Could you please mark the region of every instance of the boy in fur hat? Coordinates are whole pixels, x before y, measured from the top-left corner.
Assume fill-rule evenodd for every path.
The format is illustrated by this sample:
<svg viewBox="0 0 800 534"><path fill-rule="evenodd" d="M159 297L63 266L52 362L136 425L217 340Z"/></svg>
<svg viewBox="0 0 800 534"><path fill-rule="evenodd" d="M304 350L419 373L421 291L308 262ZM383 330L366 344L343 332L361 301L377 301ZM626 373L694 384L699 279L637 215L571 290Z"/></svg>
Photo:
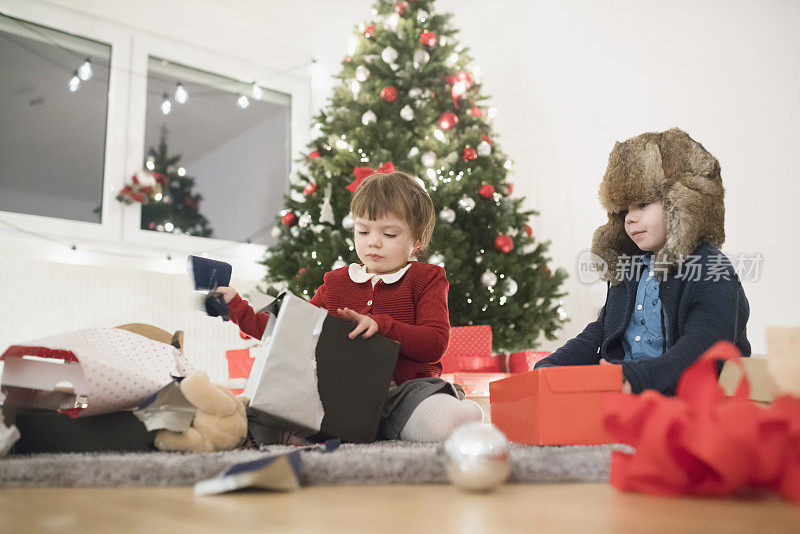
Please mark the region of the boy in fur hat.
<svg viewBox="0 0 800 534"><path fill-rule="evenodd" d="M680 376L699 356L719 340L732 341L746 357L752 352L745 332L750 306L730 260L718 250L724 240L724 193L718 161L699 144L678 128L659 133L646 133L614 145L599 192L600 201L608 213L608 223L597 229L593 237L592 249L608 287L606 302L597 320L591 323L575 338L538 363L536 367L571 365L616 364L622 365L626 391L637 393L652 388L664 394L674 394Z"/></svg>

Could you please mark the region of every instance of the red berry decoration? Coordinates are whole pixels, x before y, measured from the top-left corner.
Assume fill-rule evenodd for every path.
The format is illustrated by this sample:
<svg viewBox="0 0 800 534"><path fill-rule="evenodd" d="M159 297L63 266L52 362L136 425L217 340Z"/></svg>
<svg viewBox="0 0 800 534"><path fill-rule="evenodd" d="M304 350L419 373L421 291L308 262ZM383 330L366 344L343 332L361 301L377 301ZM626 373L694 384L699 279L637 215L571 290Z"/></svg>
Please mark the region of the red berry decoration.
<svg viewBox="0 0 800 534"><path fill-rule="evenodd" d="M440 117L438 121L439 126L444 130L448 130L458 123L458 117L454 113L450 112L444 112Z"/></svg>
<svg viewBox="0 0 800 534"><path fill-rule="evenodd" d="M420 35L419 40L424 45L431 47L435 46L437 39L436 35L432 32L428 31L425 31Z"/></svg>
<svg viewBox="0 0 800 534"><path fill-rule="evenodd" d="M473 149L468 145L464 148L463 152L463 156L462 156L464 161L467 162L470 160L475 159L477 158L477 154L475 150Z"/></svg>
<svg viewBox="0 0 800 534"><path fill-rule="evenodd" d="M494 187L489 184L485 184L480 188L479 193L480 195L485 198L490 198L494 195L495 191Z"/></svg>
<svg viewBox="0 0 800 534"><path fill-rule="evenodd" d="M319 158L320 157L320 153L316 150L315 150L310 153L309 153L308 157L311 159Z"/></svg>
<svg viewBox="0 0 800 534"><path fill-rule="evenodd" d="M397 97L397 89L392 86L386 86L381 90L380 95L383 100L387 102L394 102Z"/></svg>
<svg viewBox="0 0 800 534"><path fill-rule="evenodd" d="M511 237L506 235L498 235L495 241L495 246L498 251L505 253L509 253L514 247L513 241Z"/></svg>
<svg viewBox="0 0 800 534"><path fill-rule="evenodd" d="M317 187L315 183L313 182L308 182L304 188L304 194L306 195L310 195L316 192L317 191Z"/></svg>
<svg viewBox="0 0 800 534"><path fill-rule="evenodd" d="M398 2L397 2L395 6L395 10L399 15L403 16L408 9L409 8L409 4L406 0L402 0Z"/></svg>
<svg viewBox="0 0 800 534"><path fill-rule="evenodd" d="M471 114L475 117L479 118L483 116L483 113L481 109L477 106L476 106L471 109Z"/></svg>
<svg viewBox="0 0 800 534"><path fill-rule="evenodd" d="M364 36L367 38L371 38L374 34L375 28L376 26L373 24L367 27L364 32Z"/></svg>
<svg viewBox="0 0 800 534"><path fill-rule="evenodd" d="M283 225L286 226L293 226L298 223L297 222L297 217L293 212L289 212L282 216L281 220Z"/></svg>
<svg viewBox="0 0 800 534"><path fill-rule="evenodd" d="M531 237L533 233L533 231L532 227L526 224L523 229L527 237Z"/></svg>

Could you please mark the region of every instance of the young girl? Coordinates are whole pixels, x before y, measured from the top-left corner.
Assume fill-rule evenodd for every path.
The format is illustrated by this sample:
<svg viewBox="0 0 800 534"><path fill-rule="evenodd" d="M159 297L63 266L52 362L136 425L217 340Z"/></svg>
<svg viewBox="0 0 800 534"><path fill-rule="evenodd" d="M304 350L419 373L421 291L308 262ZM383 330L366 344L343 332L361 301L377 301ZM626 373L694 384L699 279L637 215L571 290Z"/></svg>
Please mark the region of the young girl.
<svg viewBox="0 0 800 534"><path fill-rule="evenodd" d="M603 261L602 269L609 284L606 302L597 320L589 324L583 332L536 365L540 367L566 365L620 364L625 378L625 391L639 393L646 388L672 395L684 370L717 341L727 340L735 344L745 357L752 352L746 334L750 306L730 260L718 250L724 240L724 193L718 160L680 129L659 133L647 133L615 145L599 192L601 202L608 213L609 222L595 231L591 251Z"/></svg>
<svg viewBox="0 0 800 534"><path fill-rule="evenodd" d="M319 287L310 302L334 314L354 320L357 324L349 335L369 337L377 332L400 343L399 355L384 407L379 432L379 438L415 441L444 441L457 426L482 419L482 410L475 402L459 399L452 385L439 378L442 371L441 358L448 344L450 326L447 301L448 283L442 267L411 260L429 245L435 224L435 208L429 196L411 175L401 172L370 175L359 185L352 198L350 209L355 218L355 249L361 262L326 273L323 285ZM255 312L232 288L221 287L216 290L222 294L229 308L230 318L247 334L258 339L262 337L268 318L267 314Z"/></svg>

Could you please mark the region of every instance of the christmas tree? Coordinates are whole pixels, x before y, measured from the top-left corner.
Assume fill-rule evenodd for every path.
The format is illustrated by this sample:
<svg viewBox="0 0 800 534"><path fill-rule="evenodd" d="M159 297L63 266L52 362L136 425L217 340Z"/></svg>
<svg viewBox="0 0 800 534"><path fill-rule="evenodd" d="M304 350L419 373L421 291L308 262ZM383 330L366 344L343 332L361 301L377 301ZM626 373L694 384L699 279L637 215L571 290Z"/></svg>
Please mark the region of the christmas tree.
<svg viewBox="0 0 800 534"><path fill-rule="evenodd" d="M267 268L266 282L272 290L285 288L310 299L328 271L358 261L352 238L353 219L349 214L350 193L364 175L394 167L419 176L437 208L438 218L429 255L421 260L444 266L450 283L449 300L451 325L491 324L494 349L507 351L534 348L541 333L550 340L566 318L559 301L565 271L551 272L547 265L547 243L537 242L529 220L537 212L522 210L523 198L514 196L509 176L510 161L498 146L491 124L493 109L487 109L479 78L467 68L471 61L468 50L457 42L447 14L434 13L434 1L376 1L373 19L359 26L342 65L338 83L328 104L315 117L311 142L272 234L278 242L268 250L264 263Z"/></svg>
<svg viewBox="0 0 800 534"><path fill-rule="evenodd" d="M141 228L145 229L186 234L195 236L210 237L213 233L205 216L200 213L199 208L202 195L193 192L195 182L194 178L185 175L185 170L179 166L181 156L168 154L166 138L166 130L162 129L160 141L158 148L150 147L145 166L152 174L154 183L144 185L150 189L142 204L141 219ZM143 173L135 179L141 187Z"/></svg>

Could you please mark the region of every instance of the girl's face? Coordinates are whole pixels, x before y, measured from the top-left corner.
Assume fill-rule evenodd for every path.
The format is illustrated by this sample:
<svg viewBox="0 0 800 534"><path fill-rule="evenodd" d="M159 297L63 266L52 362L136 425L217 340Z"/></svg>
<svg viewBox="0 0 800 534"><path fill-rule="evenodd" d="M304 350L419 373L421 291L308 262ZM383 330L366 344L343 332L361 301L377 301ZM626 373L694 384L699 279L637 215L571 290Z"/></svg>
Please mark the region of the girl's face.
<svg viewBox="0 0 800 534"><path fill-rule="evenodd" d="M397 271L405 266L411 257L417 245L414 241L407 223L392 214L388 214L377 220L371 220L358 217L355 220L355 246L358 257L364 264L368 273L383 274L389 274Z"/></svg>
<svg viewBox="0 0 800 534"><path fill-rule="evenodd" d="M654 252L663 248L666 243L666 227L664 210L662 201L647 203L637 203L629 205L625 220L625 230L627 234L642 251L649 252Z"/></svg>

